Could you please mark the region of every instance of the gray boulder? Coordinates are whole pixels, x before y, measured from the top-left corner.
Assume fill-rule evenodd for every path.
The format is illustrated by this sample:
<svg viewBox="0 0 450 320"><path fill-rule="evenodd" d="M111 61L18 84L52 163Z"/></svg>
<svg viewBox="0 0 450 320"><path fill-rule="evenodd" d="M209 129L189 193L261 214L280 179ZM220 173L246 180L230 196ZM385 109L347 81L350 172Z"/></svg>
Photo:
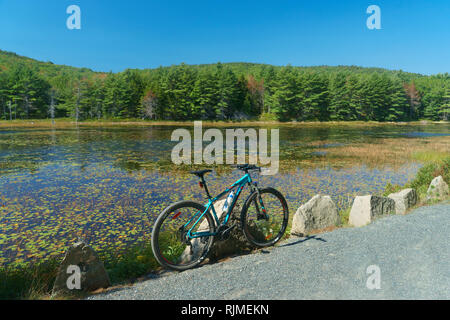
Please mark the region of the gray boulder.
<svg viewBox="0 0 450 320"><path fill-rule="evenodd" d="M367 196L357 196L354 201L350 214L349 220L349 224L357 227L364 226L370 223L376 219L384 215L390 214L395 212L395 207L396 205L394 200L386 197L373 196L369 195Z"/></svg>
<svg viewBox="0 0 450 320"><path fill-rule="evenodd" d="M395 201L395 204L396 214L401 215L405 214L407 210L417 204L418 200L418 196L416 191L413 189L409 188L396 193L391 194L387 197Z"/></svg>
<svg viewBox="0 0 450 320"><path fill-rule="evenodd" d="M445 198L449 195L449 187L445 181L444 180L442 176L441 176L434 178L430 185L427 192L427 199L430 200L441 200Z"/></svg>
<svg viewBox="0 0 450 320"><path fill-rule="evenodd" d="M110 286L111 282L102 262L92 248L83 242L78 242L69 248L59 268L52 292L54 295L66 293L73 293L74 291L91 292L102 288L106 288ZM80 288L77 288L77 274L76 269L80 270L78 283Z"/></svg>
<svg viewBox="0 0 450 320"><path fill-rule="evenodd" d="M317 195L308 202L300 207L294 215L291 231L291 235L300 236L305 236L311 231L324 229L330 227L336 226L339 222L339 215L338 210L330 196Z"/></svg>

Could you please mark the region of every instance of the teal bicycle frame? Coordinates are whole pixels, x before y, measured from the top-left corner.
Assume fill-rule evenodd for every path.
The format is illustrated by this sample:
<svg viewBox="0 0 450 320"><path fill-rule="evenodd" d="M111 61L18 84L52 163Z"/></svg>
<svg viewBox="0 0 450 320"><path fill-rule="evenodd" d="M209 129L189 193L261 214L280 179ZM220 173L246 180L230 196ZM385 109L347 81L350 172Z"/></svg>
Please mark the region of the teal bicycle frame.
<svg viewBox="0 0 450 320"><path fill-rule="evenodd" d="M187 233L187 237L191 239L204 237L215 236L219 233L217 232L212 233L208 232L191 232L195 227L201 220L207 212L211 209L213 216L218 227L225 226L228 222L232 212L239 197L242 191L246 184L252 187L252 179L249 173L246 173L245 175L231 186L214 198L211 198L208 192L209 201L207 205L206 209L200 216L194 224ZM236 194L231 205L229 207L223 223L221 224L214 207L214 203L218 201L222 197L230 192L237 188ZM199 215L200 211L199 210L189 222L185 224L184 229Z"/></svg>

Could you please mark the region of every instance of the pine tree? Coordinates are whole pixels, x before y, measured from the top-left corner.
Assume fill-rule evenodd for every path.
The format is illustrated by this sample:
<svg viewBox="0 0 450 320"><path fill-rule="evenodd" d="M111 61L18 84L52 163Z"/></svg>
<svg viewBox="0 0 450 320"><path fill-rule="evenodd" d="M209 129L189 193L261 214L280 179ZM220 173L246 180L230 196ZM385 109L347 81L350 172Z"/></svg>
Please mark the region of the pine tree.
<svg viewBox="0 0 450 320"><path fill-rule="evenodd" d="M439 109L438 114L441 120L447 121L449 120L450 112L450 85L448 88L447 86L445 93L443 97L443 102L440 108Z"/></svg>
<svg viewBox="0 0 450 320"><path fill-rule="evenodd" d="M328 117L327 113L329 101L328 103L328 79L316 73L308 73L302 76L301 78L303 90L302 95L303 116L301 120L326 120Z"/></svg>
<svg viewBox="0 0 450 320"><path fill-rule="evenodd" d="M3 99L11 102L14 109L14 117L25 118L24 119L41 117L46 114L44 111L49 102L48 92L50 87L49 83L43 79L30 68L19 63L18 65L14 66L6 73L4 81L7 88L2 90Z"/></svg>
<svg viewBox="0 0 450 320"><path fill-rule="evenodd" d="M265 66L261 71L260 76L261 80L262 78L264 82L264 95L263 99L264 103L263 109L263 113L271 114L272 112L273 105L274 101L273 99L274 91L274 87L277 75L275 68L272 66Z"/></svg>
<svg viewBox="0 0 450 320"><path fill-rule="evenodd" d="M218 83L216 77L210 72L206 72L204 71L199 73L198 79L196 80L192 94L192 115L194 119L214 119L216 116L216 109L215 107L218 103L218 99L217 95L218 87L217 89Z"/></svg>
<svg viewBox="0 0 450 320"><path fill-rule="evenodd" d="M391 90L389 95L390 99L390 103L387 110L387 114L384 120L391 121L402 121L411 116L406 114L410 110L410 106L408 102L408 98L403 86L400 80L392 81Z"/></svg>
<svg viewBox="0 0 450 320"><path fill-rule="evenodd" d="M278 117L281 121L285 121L295 119L297 119L299 115L299 97L298 90L299 92L298 77L298 73L295 69L290 66L284 68L278 73L277 78L274 85L275 86L274 91L273 97L274 101L273 110Z"/></svg>
<svg viewBox="0 0 450 320"><path fill-rule="evenodd" d="M237 99L239 90L237 78L233 71L230 68L226 67L219 63L216 70L217 88L217 93L218 101L216 107L215 118L221 120L227 119L231 119L237 109Z"/></svg>
<svg viewBox="0 0 450 320"><path fill-rule="evenodd" d="M330 103L328 108L328 112L330 120L336 121L345 120L349 120L350 116L351 116L346 86L346 81L347 75L343 73L336 73L332 78L330 82Z"/></svg>

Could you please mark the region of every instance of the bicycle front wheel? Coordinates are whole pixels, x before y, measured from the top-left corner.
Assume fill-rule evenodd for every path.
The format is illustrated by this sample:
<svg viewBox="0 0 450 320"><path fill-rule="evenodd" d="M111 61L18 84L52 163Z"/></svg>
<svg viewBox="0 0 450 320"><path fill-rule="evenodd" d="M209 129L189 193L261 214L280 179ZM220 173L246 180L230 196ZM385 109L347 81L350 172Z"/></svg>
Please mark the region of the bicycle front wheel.
<svg viewBox="0 0 450 320"><path fill-rule="evenodd" d="M200 264L206 257L215 237L207 235L214 233L215 225L211 215L208 211L202 216L206 209L205 207L195 202L187 201L183 201L174 204L165 209L157 219L152 232L152 236L151 240L153 253L157 261L163 266L173 270L182 271L192 268ZM190 230L192 235L197 235L205 234L206 236L191 238L187 235Z"/></svg>
<svg viewBox="0 0 450 320"><path fill-rule="evenodd" d="M246 201L241 213L241 220L243 233L249 242L258 247L265 247L274 245L282 238L286 230L288 223L289 215L287 203L283 195L278 191L272 188L265 188L256 192L252 193Z"/></svg>

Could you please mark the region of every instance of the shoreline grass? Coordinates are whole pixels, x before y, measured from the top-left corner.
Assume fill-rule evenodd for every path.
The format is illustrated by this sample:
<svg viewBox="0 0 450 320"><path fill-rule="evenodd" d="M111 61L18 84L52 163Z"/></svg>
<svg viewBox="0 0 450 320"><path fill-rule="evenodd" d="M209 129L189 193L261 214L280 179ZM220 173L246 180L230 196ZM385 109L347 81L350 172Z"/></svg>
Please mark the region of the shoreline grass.
<svg viewBox="0 0 450 320"><path fill-rule="evenodd" d="M194 120L184 121L158 120L126 119L116 119L84 120L76 122L73 118L57 118L52 124L52 120L48 119L11 120L0 120L0 129L5 128L62 128L82 126L94 126L157 126L194 126ZM408 122L388 122L366 121L332 121L322 122L318 121L300 122L293 121L285 122L270 120L256 120L232 121L216 121L206 120L202 121L203 125L207 127L215 126L219 127L234 126L238 125L247 126L270 126L274 125L281 126L323 126L327 127L340 126L382 126L387 125L404 126L415 125L446 124L450 123L449 121L432 121L428 120Z"/></svg>
<svg viewBox="0 0 450 320"><path fill-rule="evenodd" d="M324 161L332 163L334 158L343 165L347 165L364 164L370 167L376 167L382 164L388 164L393 166L394 168L402 165L409 161L415 161L424 164L432 162L436 162L450 156L450 136L441 136L443 137L423 138L418 138L414 139L408 138L386 138L371 142L364 142L341 146L337 148L319 148L316 150L328 153L326 158L315 158L314 161L317 165Z"/></svg>

